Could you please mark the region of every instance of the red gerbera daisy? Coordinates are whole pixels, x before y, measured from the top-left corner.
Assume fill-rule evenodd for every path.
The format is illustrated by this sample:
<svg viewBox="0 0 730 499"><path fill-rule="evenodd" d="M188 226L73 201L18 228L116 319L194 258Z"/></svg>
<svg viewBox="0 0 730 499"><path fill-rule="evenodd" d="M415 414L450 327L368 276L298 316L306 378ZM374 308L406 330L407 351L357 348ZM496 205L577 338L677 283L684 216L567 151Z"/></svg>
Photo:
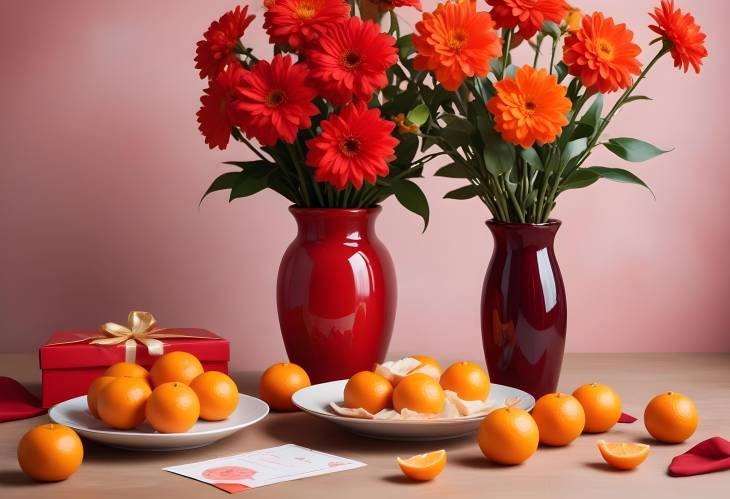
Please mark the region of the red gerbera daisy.
<svg viewBox="0 0 730 499"><path fill-rule="evenodd" d="M641 52L640 47L633 42L633 34L623 23L615 24L612 18L605 18L602 13L597 12L591 15L583 17L581 29L566 38L564 48L564 61L571 75L577 76L588 89L602 93L614 92L620 88L628 88L632 83L632 76L640 73L641 65L636 58Z"/></svg>
<svg viewBox="0 0 730 499"><path fill-rule="evenodd" d="M201 99L202 106L197 113L197 119L201 133L205 136L205 141L211 149L217 147L222 150L226 148L235 122L231 113L231 104L235 98L236 90L248 72L237 63L228 65L215 79L210 80L209 85Z"/></svg>
<svg viewBox="0 0 730 499"><path fill-rule="evenodd" d="M360 101L345 106L338 115L334 114L321 123L321 134L307 142L308 152L305 162L315 169L315 178L319 181L325 181L342 190L350 181L354 187L359 189L365 180L374 185L378 176L386 176L389 172L388 161L393 158L394 149L398 142L391 134L395 126L394 122L380 118L380 110L376 108L368 109L364 102Z"/></svg>
<svg viewBox="0 0 730 499"><path fill-rule="evenodd" d="M266 61L257 62L243 80L237 91L237 100L232 106L235 117L248 138L255 138L263 145L272 146L280 139L288 143L293 143L299 128L309 128L311 124L310 116L318 114L318 108L311 102L317 95L316 91L308 82L309 72L305 64L293 64L291 56L277 54L270 63Z"/></svg>
<svg viewBox="0 0 730 499"><path fill-rule="evenodd" d="M701 30L700 26L696 24L693 16L688 13L682 13L681 9L675 9L673 0L662 0L661 7L656 7L654 13L649 14L658 24L648 26L653 30L671 43L672 47L671 53L674 60L675 67L683 69L686 74L690 65L699 74L703 58L707 56L708 52L704 45L706 35Z"/></svg>
<svg viewBox="0 0 730 499"><path fill-rule="evenodd" d="M281 47L290 47L295 50L300 50L320 36L334 25L346 21L350 13L350 6L343 0L276 0L264 14L265 21L263 26L270 38L270 42Z"/></svg>
<svg viewBox="0 0 730 499"><path fill-rule="evenodd" d="M558 24L565 18L570 8L566 0L486 0L489 5L493 7L490 13L498 28L519 28L519 33L524 39L529 39L542 29L544 20L548 20Z"/></svg>
<svg viewBox="0 0 730 499"><path fill-rule="evenodd" d="M387 85L386 70L398 61L395 39L391 36L381 32L378 26L371 21L363 21L358 17L352 17L345 23L336 25L320 37L317 44L313 46L308 55L312 78L316 83L322 95L336 105L344 104L355 96L366 101L370 99L374 90L381 89Z"/></svg>
<svg viewBox="0 0 730 499"><path fill-rule="evenodd" d="M209 28L204 34L204 39L197 43L195 68L199 70L201 79L208 78L214 78L229 64L238 62L233 49L244 33L247 27L256 16L248 14L248 5L242 8L238 6L235 10L227 12L217 21L212 22Z"/></svg>

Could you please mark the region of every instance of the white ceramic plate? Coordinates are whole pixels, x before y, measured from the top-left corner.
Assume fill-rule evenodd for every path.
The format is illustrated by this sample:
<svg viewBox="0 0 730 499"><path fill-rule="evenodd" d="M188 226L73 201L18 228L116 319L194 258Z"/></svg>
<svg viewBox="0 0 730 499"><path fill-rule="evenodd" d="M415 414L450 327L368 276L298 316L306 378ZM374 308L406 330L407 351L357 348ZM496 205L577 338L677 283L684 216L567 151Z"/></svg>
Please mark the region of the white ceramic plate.
<svg viewBox="0 0 730 499"><path fill-rule="evenodd" d="M167 451L189 449L205 446L232 434L263 419L269 412L269 406L259 399L239 393L239 402L237 408L226 420L213 422L199 420L188 432L163 434L157 432L147 423L128 431L112 429L92 416L87 407L86 395L65 401L52 407L49 412L50 418L54 421L72 428L84 437L110 446L124 449L146 451Z"/></svg>
<svg viewBox="0 0 730 499"><path fill-rule="evenodd" d="M467 435L477 430L484 416L467 417L457 419L443 420L370 420L345 417L333 412L329 405L332 401L342 405L344 390L347 380L339 380L303 388L293 395L292 400L296 406L306 412L331 421L357 434L369 437L382 439L424 441L448 439ZM530 394L517 389L493 383L487 400L493 402L498 406L504 405L505 400L519 398L520 402L515 406L528 411L533 408L535 400Z"/></svg>

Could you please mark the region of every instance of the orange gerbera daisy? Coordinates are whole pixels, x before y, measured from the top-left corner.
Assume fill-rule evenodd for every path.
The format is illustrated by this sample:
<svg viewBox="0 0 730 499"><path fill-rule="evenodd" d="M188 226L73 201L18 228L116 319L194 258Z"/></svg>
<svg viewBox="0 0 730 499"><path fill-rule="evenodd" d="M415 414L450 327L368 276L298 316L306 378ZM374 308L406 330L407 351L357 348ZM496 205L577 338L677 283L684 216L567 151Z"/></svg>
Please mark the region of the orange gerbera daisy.
<svg viewBox="0 0 730 499"><path fill-rule="evenodd" d="M365 180L374 186L378 176L387 176L389 172L388 162L394 157L394 149L399 141L390 134L396 125L392 121L382 119L378 108L369 109L363 101L353 102L343 107L339 114L331 114L327 120L321 122L321 134L307 142L308 152L305 162L315 169L315 178L319 181L327 181L341 191L350 181L354 187L359 189Z"/></svg>
<svg viewBox="0 0 730 499"><path fill-rule="evenodd" d="M498 28L506 28L510 29L519 27L519 33L523 38L528 39L534 36L536 32L541 30L545 19L559 24L564 19L570 7L565 0L486 0L489 5L493 7L490 12Z"/></svg>
<svg viewBox="0 0 730 499"><path fill-rule="evenodd" d="M460 86L466 77L478 76L483 77L488 73L490 60L501 55L501 40L494 29L494 22L487 12L477 12L475 2L465 1L458 3L450 1L439 5L433 13L424 13L423 19L416 24L416 32L412 38L417 54L413 62L415 69L433 71L437 80L449 91L454 91Z"/></svg>
<svg viewBox="0 0 730 499"><path fill-rule="evenodd" d="M344 0L276 0L264 14L265 21L263 26L270 38L270 43L300 51L335 24L346 21L349 17L350 11L350 5Z"/></svg>
<svg viewBox="0 0 730 499"><path fill-rule="evenodd" d="M708 52L704 45L706 35L701 30L700 26L696 24L693 16L688 13L682 13L681 9L675 9L673 0L662 0L661 7L657 7L650 15L658 24L648 26L653 30L671 43L672 47L671 53L676 67L682 69L686 73L691 65L695 72L699 74L703 58L707 56Z"/></svg>
<svg viewBox="0 0 730 499"><path fill-rule="evenodd" d="M487 108L494 116L495 128L506 141L529 149L536 141L540 144L552 143L568 122L566 115L571 109L572 103L566 96L567 88L558 84L556 75L551 75L544 69L537 70L526 64L517 71L514 79L508 77L494 84L497 94L488 101Z"/></svg>
<svg viewBox="0 0 730 499"><path fill-rule="evenodd" d="M581 81L589 90L607 93L631 86L632 76L640 73L641 65L636 58L641 52L640 47L633 42L633 33L623 24L615 24L612 18L605 18L602 13L598 12L583 17L581 30L572 34L565 39L564 60L569 69L570 74L579 77Z"/></svg>

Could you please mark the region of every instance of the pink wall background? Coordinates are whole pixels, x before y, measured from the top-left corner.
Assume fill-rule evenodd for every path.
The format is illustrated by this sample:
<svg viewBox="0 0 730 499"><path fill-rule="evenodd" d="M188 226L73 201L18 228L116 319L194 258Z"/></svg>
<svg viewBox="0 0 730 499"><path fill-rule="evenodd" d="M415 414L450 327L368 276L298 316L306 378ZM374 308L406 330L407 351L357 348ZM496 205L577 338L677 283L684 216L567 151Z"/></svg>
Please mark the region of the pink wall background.
<svg viewBox="0 0 730 499"><path fill-rule="evenodd" d="M221 161L250 157L241 147L210 153L197 131L194 117L203 85L193 69L194 45L211 20L235 5L233 1L32 1L4 2L0 19L0 59L3 63L0 103L0 331L3 351L34 351L53 329L97 326L107 320L124 321L128 309L152 310L164 325L205 326L232 339L235 366L256 369L285 357L276 319L274 286L279 259L295 231L285 200L270 192L228 205L223 196L213 196L198 210L199 196L223 167ZM730 170L726 154L730 33L725 27L730 10L728 2L682 0L709 34L710 57L701 75L682 75L665 59L648 79L642 91L656 100L623 110L610 133L639 137L676 151L634 168L655 190L657 201L639 187L605 183L561 196L556 215L564 221L556 247L569 295L569 351L730 351L730 285L727 250L730 245ZM431 201L432 223L424 235L419 220L389 199L377 229L396 262L399 281L399 306L391 351L432 353L445 358L481 358L478 306L483 277L493 241L483 223L488 214L478 202L459 202L440 199L455 184L432 177L421 182ZM601 8L632 26L642 45L650 40L647 12L658 0L582 1L583 10ZM246 38L266 55L260 16ZM602 153L594 164L620 166L621 161Z"/></svg>

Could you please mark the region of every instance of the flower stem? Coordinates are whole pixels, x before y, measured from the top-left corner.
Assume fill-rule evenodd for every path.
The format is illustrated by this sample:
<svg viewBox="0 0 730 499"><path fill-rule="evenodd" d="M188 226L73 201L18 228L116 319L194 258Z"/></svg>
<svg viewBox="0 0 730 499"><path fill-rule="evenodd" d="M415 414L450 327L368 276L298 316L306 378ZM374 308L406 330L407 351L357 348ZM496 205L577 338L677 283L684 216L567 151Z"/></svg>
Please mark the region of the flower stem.
<svg viewBox="0 0 730 499"><path fill-rule="evenodd" d="M503 45L502 66L501 70L502 72L500 80L504 78L511 49L512 37L513 37L514 29L507 29L505 36L505 41Z"/></svg>

